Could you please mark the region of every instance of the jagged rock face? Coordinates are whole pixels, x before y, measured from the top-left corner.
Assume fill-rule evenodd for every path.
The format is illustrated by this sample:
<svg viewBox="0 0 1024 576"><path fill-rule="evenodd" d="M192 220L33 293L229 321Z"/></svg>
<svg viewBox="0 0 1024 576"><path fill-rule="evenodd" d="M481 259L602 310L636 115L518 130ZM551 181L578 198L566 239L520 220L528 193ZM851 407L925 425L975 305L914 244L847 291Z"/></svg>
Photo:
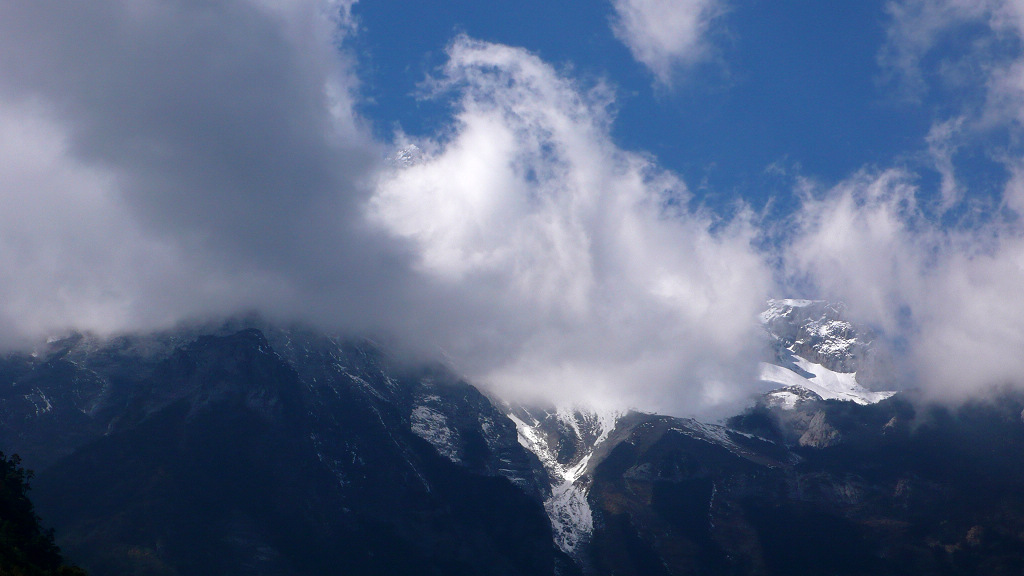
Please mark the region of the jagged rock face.
<svg viewBox="0 0 1024 576"><path fill-rule="evenodd" d="M679 419L635 414L623 419L606 444L609 450L594 470L590 499L594 514L594 532L588 570L596 574L949 574L1014 573L1023 567L1019 551L1024 545L1024 503L1019 496L1024 480L1019 460L1024 454L1024 427L1016 417L1024 396L1011 396L994 403L980 403L952 412L937 406L918 414L910 405L895 398L871 405L829 401L812 426L826 438L834 431L844 442L792 448L728 430Z"/></svg>
<svg viewBox="0 0 1024 576"><path fill-rule="evenodd" d="M799 446L817 448L824 448L838 444L841 439L841 434L826 421L826 415L825 411L817 411L808 424L806 429L800 437L798 441Z"/></svg>
<svg viewBox="0 0 1024 576"><path fill-rule="evenodd" d="M817 402L823 400L820 396L812 391L799 386L786 386L772 391L765 394L762 400L763 404L770 408L777 408L785 410L791 410L809 403Z"/></svg>
<svg viewBox="0 0 1024 576"><path fill-rule="evenodd" d="M821 301L799 300L769 300L767 310L760 316L770 343L771 352L767 361L760 364L760 380L780 387L765 393L756 403L761 423L749 428L792 447L823 449L845 442L844 435L832 424L829 406L837 402L864 405L871 405L893 397L897 392L873 390L864 386L864 374L881 365L879 358L884 358L873 346L871 332L862 330L844 319L844 306ZM759 419L752 417L744 421L749 424Z"/></svg>
<svg viewBox="0 0 1024 576"><path fill-rule="evenodd" d="M737 500L756 495L776 494L781 476L777 469L793 464L787 451L767 442L687 420L636 414L625 418L616 433L619 440L596 468L591 496L595 512L595 531L589 568L598 574L762 574L766 566L757 542L758 531L744 519Z"/></svg>
<svg viewBox="0 0 1024 576"><path fill-rule="evenodd" d="M761 318L773 341L774 348L779 351L789 351L836 372L844 373L857 372L867 353L872 338L870 334L861 332L851 323L844 318L845 306L822 301L798 300L771 300Z"/></svg>
<svg viewBox="0 0 1024 576"><path fill-rule="evenodd" d="M614 427L617 413L604 415L584 409L559 409L552 406L540 407L532 407L520 405L509 405L507 408L510 416L526 424L536 432L538 440L544 444L540 451L550 455L551 472L556 478L561 476L559 470L573 468L585 460L591 453L593 449Z"/></svg>
<svg viewBox="0 0 1024 576"><path fill-rule="evenodd" d="M413 433L426 440L451 461L466 467L479 474L490 476L504 476L528 494L539 499L547 497L550 492L545 471L537 458L520 445L516 426L477 389L445 372L432 372L414 381L401 405L408 410Z"/></svg>
<svg viewBox="0 0 1024 576"><path fill-rule="evenodd" d="M892 383L886 378L878 378L878 368L889 364L888 355L874 345L872 334L855 326L844 318L844 306L821 301L799 300L769 300L767 310L760 316L770 344L770 354L760 365L760 380L779 387L764 395L759 403L773 410L810 411L811 415L805 422L790 417L793 423L809 424L818 403L823 400L849 401L860 404L872 404L893 396L897 391L877 388L880 382ZM813 430L804 441L814 444L834 441L826 430L823 435ZM801 433L807 432L805 425Z"/></svg>

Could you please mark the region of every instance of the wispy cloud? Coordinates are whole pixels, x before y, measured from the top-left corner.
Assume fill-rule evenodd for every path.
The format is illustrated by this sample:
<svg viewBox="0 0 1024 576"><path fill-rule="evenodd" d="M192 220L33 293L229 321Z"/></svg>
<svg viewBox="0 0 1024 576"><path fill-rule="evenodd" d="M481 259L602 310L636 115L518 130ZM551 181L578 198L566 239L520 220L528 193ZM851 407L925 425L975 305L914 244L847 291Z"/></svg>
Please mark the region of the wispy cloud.
<svg viewBox="0 0 1024 576"><path fill-rule="evenodd" d="M930 69L924 65L925 56L942 43L951 41L954 36L951 32L971 23L996 24L994 11L1002 4L1002 0L896 0L885 4L888 17L887 42L880 50L878 58L884 72L899 90L903 97L918 100L929 87L931 81L929 77L945 73L947 82L958 82L965 79L957 78L957 70L980 70L982 66L971 66L972 61L986 58L991 44L981 43L969 47L960 46L937 66Z"/></svg>
<svg viewBox="0 0 1024 576"><path fill-rule="evenodd" d="M786 275L812 282L824 296L847 301L851 313L881 329L890 339L900 343L905 380L937 397L961 398L982 392L992 386L1024 383L1024 364L1018 351L1024 348L1024 309L1016 289L1024 278L1024 231L1019 224L1022 213L1019 152L987 136L998 130L1021 136L1024 57L1019 45L1024 36L1024 4L999 0L981 2L906 0L887 4L890 32L878 59L902 94L922 101L931 93L949 94L924 141L940 181L938 209L928 204L926 192L918 188L919 176L904 169L864 170L831 189L808 193L796 215L797 231L783 247ZM967 147L1005 165L1009 175L999 203L985 207L985 216L943 223L943 214L962 205L971 193L957 177L957 151Z"/></svg>
<svg viewBox="0 0 1024 576"><path fill-rule="evenodd" d="M964 140L996 130L1009 129L1018 132L1024 127L1024 113L1020 104L1024 91L1024 54L1020 47L1024 39L1024 4L1009 0L989 0L974 2L959 0L903 0L887 3L888 22L887 39L878 56L883 73L888 80L886 86L910 100L921 103L930 95L941 94L941 105L932 104L939 112L928 138L929 150L943 179L943 197L947 202L957 195L950 156Z"/></svg>
<svg viewBox="0 0 1024 576"><path fill-rule="evenodd" d="M796 218L797 231L785 250L785 269L793 277L811 281L823 296L846 302L850 313L857 319L877 328L890 344L898 344L900 372L892 375L897 384L914 386L935 397L959 399L986 392L992 386L1024 384L1024 360L1018 352L1024 347L1024 304L1019 296L1019 287L1024 279L1024 235L1012 216L977 227L947 229L928 217L918 204L913 175L896 169L880 172L864 172L805 201Z"/></svg>
<svg viewBox="0 0 1024 576"><path fill-rule="evenodd" d="M612 23L615 34L630 50L634 58L648 68L662 84L670 86L681 71L705 58L709 53L708 33L715 20L725 11L722 0L611 0L616 14Z"/></svg>
<svg viewBox="0 0 1024 576"><path fill-rule="evenodd" d="M957 138L962 128L964 119L962 115L933 125L925 139L936 170L939 174L941 179L940 188L940 201L939 212L944 213L960 202L964 195L962 187L957 182L953 157L957 149Z"/></svg>

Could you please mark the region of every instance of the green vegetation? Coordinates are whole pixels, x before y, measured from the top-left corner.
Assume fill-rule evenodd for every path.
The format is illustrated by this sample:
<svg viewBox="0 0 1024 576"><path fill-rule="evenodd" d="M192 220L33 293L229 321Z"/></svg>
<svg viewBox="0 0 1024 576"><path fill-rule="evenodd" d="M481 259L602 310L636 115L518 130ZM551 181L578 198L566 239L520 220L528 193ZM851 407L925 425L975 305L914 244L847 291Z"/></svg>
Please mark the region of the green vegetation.
<svg viewBox="0 0 1024 576"><path fill-rule="evenodd" d="M55 542L52 530L43 530L27 494L32 473L20 466L21 460L17 454L8 458L0 451L0 576L84 576L85 572L80 568L66 565Z"/></svg>

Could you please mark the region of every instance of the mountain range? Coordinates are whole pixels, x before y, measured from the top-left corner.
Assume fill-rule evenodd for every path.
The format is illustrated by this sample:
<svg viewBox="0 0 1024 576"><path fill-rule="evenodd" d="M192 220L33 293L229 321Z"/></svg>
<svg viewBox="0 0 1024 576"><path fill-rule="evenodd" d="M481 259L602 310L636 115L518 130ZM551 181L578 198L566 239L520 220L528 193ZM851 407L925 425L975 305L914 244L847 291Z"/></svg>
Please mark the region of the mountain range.
<svg viewBox="0 0 1024 576"><path fill-rule="evenodd" d="M803 300L772 300L762 316L766 345L759 375L767 392L742 413L718 424L630 410L595 411L584 406L524 405L484 393L444 365L401 361L378 344L250 318L105 339L76 333L0 359L0 448L36 471L30 496L67 557L94 575L560 574L1020 574L1024 569L1024 447L1023 396L1012 390L955 407L932 403L886 385L890 362L870 331L845 320L842 305Z"/></svg>

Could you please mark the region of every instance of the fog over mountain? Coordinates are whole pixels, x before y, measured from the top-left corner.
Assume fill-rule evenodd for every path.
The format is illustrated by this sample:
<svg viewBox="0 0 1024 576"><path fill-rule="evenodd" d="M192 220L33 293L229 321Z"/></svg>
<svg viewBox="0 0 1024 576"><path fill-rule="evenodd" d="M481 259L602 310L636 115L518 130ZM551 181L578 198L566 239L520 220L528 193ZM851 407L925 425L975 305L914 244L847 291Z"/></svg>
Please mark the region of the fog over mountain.
<svg viewBox="0 0 1024 576"><path fill-rule="evenodd" d="M0 342L11 348L70 328L108 334L257 310L272 318L301 320L334 330L387 338L422 355L444 358L474 381L502 391L692 415L744 400L755 390L763 343L758 316L768 297L812 297L845 302L850 319L870 325L897 354L899 385L954 400L1001 384L1024 384L1024 301L1018 295L1024 280L1024 158L1014 144L1022 134L1024 7L1020 2L890 2L885 12L886 44L877 48L881 82L905 99L954 86L953 68L982 75L959 80L982 88L969 99L951 99L916 149L941 180L934 186L905 156L861 169L834 183L788 168L795 209L782 215L736 196L724 209L701 201L699 182L688 182L650 153L620 143L619 93L613 81L580 73L525 48L480 40L453 31L442 66L425 71L418 97L447 106L447 120L431 134L378 133L364 111L369 104L353 39L364 33L352 1L226 0L210 4L176 0L105 0L71 3L41 0L0 5ZM678 3L678 15L668 3L620 1L608 25L666 90L678 84L695 61L715 61L713 44L727 6L715 1ZM981 141L994 164L999 197L976 195L959 177L956 151ZM948 56L948 35L967 26L988 41L953 59ZM662 30L636 24L672 16L687 24L687 41L666 45Z"/></svg>

